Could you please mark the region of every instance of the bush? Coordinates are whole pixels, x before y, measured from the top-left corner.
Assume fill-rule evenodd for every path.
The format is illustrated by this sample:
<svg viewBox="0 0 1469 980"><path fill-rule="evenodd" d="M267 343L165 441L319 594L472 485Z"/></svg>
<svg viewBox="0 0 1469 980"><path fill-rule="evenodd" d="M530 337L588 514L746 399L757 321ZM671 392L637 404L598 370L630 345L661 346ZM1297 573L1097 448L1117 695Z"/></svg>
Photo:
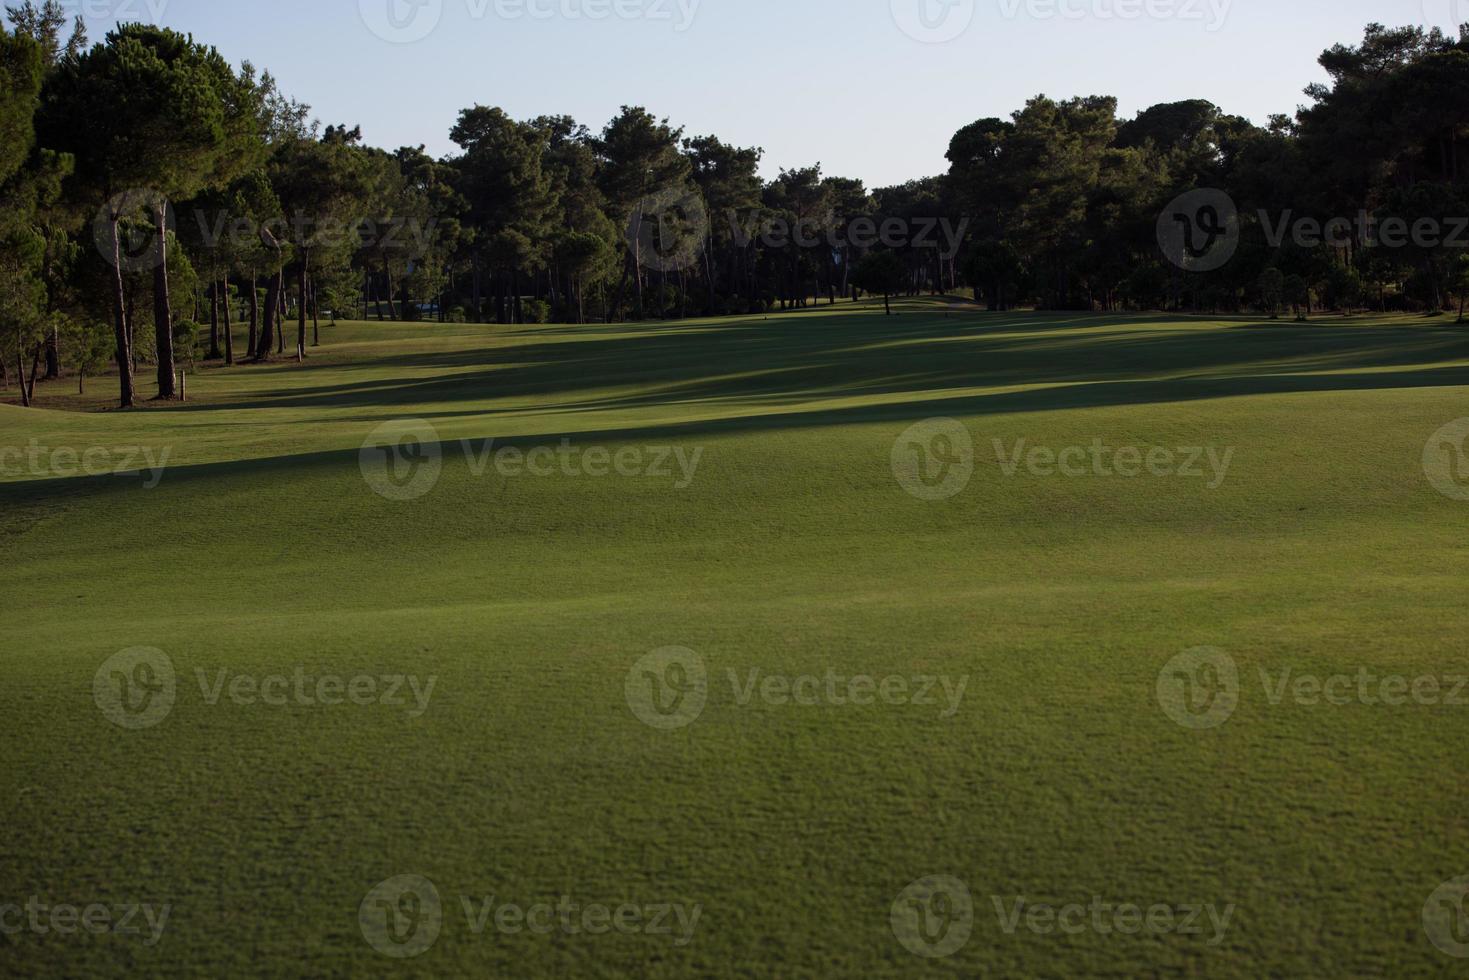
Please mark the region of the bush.
<svg viewBox="0 0 1469 980"><path fill-rule="evenodd" d="M181 319L175 322L173 341L176 361L189 364L193 366L199 356L202 326L191 319Z"/></svg>
<svg viewBox="0 0 1469 980"><path fill-rule="evenodd" d="M524 299L521 303L521 310L523 322L530 324L544 324L549 322L550 314L550 307L547 302L535 299Z"/></svg>

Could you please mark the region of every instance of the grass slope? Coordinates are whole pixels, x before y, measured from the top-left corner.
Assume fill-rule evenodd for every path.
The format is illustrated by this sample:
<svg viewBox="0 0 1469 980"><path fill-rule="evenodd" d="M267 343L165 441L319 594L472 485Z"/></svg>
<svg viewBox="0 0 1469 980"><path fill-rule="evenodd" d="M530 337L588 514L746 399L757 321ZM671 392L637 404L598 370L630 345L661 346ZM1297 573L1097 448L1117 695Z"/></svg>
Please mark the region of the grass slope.
<svg viewBox="0 0 1469 980"><path fill-rule="evenodd" d="M1469 706L1270 704L1257 673L1468 674L1469 508L1430 487L1420 461L1429 434L1468 412L1469 337L1445 322L1362 318L1311 323L983 314L922 301L890 320L861 307L712 322L512 328L342 323L307 363L203 371L187 405L87 414L113 393L104 378L82 402L43 389L40 411L0 406L0 447L147 447L171 452L162 483L12 472L0 486L5 819L0 834L0 901L172 904L165 937L0 935L0 973L104 977L130 968L156 975L851 976L1451 976L1465 968L1425 938L1422 907L1439 883L1469 872L1469 821L1463 805ZM459 896L505 903L702 903L695 941L679 947L669 937L471 932ZM1203 937L1006 933L993 905L1013 901L1237 906L1221 944ZM555 446L565 436L579 446L702 448L696 479L476 474L455 440ZM969 676L961 707L740 704L725 672ZM290 674L437 676L429 709L418 717L392 706L206 703L194 673ZM995 451L1023 438L1031 446L1233 447L1227 480L1005 475ZM407 872L431 878L445 902L442 935L422 957L388 960L363 941L357 908L375 883ZM1203 644L1226 649L1240 665L1244 693L1233 719L1208 732L1175 725L1155 699L1159 672L1177 653ZM119 649L163 648L179 670L178 702L162 724L135 732L111 725L93 703L93 674ZM916 500L894 481L890 450L909 424L944 415L963 421L976 442L973 480L949 501ZM972 939L949 959L919 959L894 939L889 908L908 883L931 874L964 879L975 899ZM623 692L630 667L652 649L694 649L710 667L709 703L695 724L667 733L638 722ZM373 427L400 417L430 421L445 443L442 477L426 497L397 503L370 492L358 452Z"/></svg>

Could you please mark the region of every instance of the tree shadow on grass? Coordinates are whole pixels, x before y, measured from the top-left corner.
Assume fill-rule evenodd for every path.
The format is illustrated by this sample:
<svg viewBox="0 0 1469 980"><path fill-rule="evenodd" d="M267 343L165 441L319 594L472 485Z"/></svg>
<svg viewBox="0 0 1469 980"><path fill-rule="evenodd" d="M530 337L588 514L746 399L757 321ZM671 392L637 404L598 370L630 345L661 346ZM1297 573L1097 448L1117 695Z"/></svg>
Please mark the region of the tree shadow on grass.
<svg viewBox="0 0 1469 980"><path fill-rule="evenodd" d="M749 413L733 417L616 427L560 430L494 439L494 448L514 447L524 450L569 441L577 447L641 445L695 445L710 438L850 425L904 424L945 415L961 418L1185 401L1238 396L1330 391L1360 391L1469 385L1468 365L1409 371L1338 374L1284 374L1239 378L1210 378L1073 384L1028 390L921 399L839 408ZM256 479L268 486L280 479L359 473L360 448L170 467L161 485L171 488L197 481ZM16 514L39 514L59 502L101 494L138 492L145 477L123 478L103 476L0 484L0 511L13 508ZM462 458L465 448L460 440L445 440L437 444L445 460ZM427 413L418 417L460 416L464 413Z"/></svg>
<svg viewBox="0 0 1469 980"><path fill-rule="evenodd" d="M400 353L280 373L283 388L247 399L175 406L177 412L368 409L349 418L367 421L403 416L441 417L536 412L550 415L705 403L757 407L859 397L891 399L960 389L1038 386L1055 407L1070 407L1079 389L1106 388L1105 404L1249 394L1353 388L1464 384L1463 373L1440 365L1469 358L1469 332L1440 323L1407 325L1364 319L1308 323L1179 321L1156 315L1115 317L996 314L926 314L888 317L863 313L670 324L526 329L515 335L523 341L457 349ZM1354 381L1350 372L1377 369Z"/></svg>

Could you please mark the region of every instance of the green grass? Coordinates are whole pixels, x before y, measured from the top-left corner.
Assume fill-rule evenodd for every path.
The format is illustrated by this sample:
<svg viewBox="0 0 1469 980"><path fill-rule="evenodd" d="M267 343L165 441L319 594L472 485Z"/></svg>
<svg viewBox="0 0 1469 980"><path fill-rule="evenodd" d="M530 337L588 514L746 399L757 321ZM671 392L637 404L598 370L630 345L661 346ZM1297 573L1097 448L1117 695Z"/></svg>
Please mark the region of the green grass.
<svg viewBox="0 0 1469 980"><path fill-rule="evenodd" d="M1469 674L1469 506L1434 491L1420 462L1430 434L1469 411L1469 333L1443 321L1353 318L1297 323L1131 316L994 315L914 301L891 319L849 305L783 316L639 325L500 327L350 323L329 328L308 363L202 370L186 404L104 413L112 379L95 379L85 400L42 385L39 411L0 405L0 447L148 447L171 454L161 483L11 472L0 486L5 818L0 830L0 902L171 904L165 937L0 935L0 972L15 974L550 976L1452 976L1465 970L1424 935L1423 905L1443 881L1469 873L1468 705L1270 704L1257 673ZM1006 934L992 898L1236 907L1226 937ZM702 904L690 944L660 936L472 933L459 896L505 903ZM566 436L577 446L701 448L697 478L475 475L455 440L555 446ZM429 709L206 703L194 673L293 674L436 676ZM1227 480L1005 475L994 448L1026 444L1234 448ZM929 706L740 704L726 676L761 674L969 677L957 714ZM441 937L417 959L386 959L363 940L357 909L371 887L400 873L427 876L445 902ZM1173 723L1155 698L1160 669L1183 650L1205 645L1227 649L1241 668L1243 697L1228 724L1202 732ZM177 704L160 725L134 732L111 725L93 702L93 674L119 649L162 648L179 671ZM889 909L909 882L934 874L964 879L975 900L972 939L947 960L915 957L893 936ZM936 416L960 419L975 439L974 478L952 500L917 500L895 481L890 451L907 426ZM429 420L445 442L442 476L427 497L395 503L368 489L358 451L373 428L398 418ZM710 668L708 704L695 724L669 733L641 724L624 697L629 669L652 650L692 648Z"/></svg>

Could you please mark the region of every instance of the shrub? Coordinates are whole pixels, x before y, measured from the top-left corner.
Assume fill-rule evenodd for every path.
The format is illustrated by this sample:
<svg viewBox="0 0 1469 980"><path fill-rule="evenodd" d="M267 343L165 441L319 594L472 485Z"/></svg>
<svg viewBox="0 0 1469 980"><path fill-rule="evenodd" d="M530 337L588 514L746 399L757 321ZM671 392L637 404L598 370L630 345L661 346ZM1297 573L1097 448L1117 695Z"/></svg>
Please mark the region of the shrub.
<svg viewBox="0 0 1469 980"><path fill-rule="evenodd" d="M198 357L200 346L201 325L190 319L180 319L175 322L173 334L174 352L177 361L193 366Z"/></svg>

